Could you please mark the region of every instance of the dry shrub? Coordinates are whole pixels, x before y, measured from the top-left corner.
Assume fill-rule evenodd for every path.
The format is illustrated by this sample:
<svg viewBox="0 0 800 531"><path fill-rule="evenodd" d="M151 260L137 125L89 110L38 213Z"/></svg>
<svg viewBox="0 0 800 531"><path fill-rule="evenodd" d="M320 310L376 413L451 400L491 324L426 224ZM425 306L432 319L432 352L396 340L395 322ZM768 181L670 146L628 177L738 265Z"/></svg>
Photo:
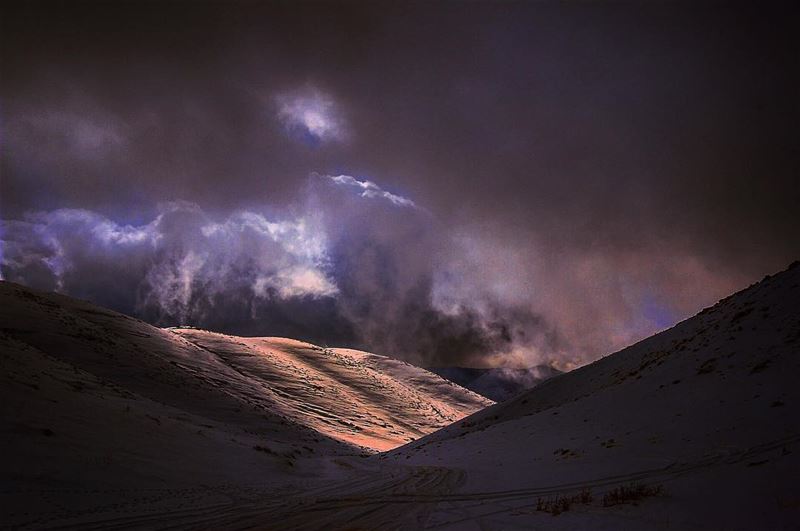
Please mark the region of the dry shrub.
<svg viewBox="0 0 800 531"><path fill-rule="evenodd" d="M538 498L536 510L542 512L546 512L555 516L565 512L569 511L573 504L582 504L587 505L591 503L593 499L592 491L587 488L574 495L566 496L556 495L555 497L543 498Z"/></svg>
<svg viewBox="0 0 800 531"><path fill-rule="evenodd" d="M621 504L630 503L634 504L640 500L649 497L657 496L663 494L664 490L662 485L645 485L636 483L632 483L628 485L622 485L613 489L605 494L603 498L603 506L607 507Z"/></svg>

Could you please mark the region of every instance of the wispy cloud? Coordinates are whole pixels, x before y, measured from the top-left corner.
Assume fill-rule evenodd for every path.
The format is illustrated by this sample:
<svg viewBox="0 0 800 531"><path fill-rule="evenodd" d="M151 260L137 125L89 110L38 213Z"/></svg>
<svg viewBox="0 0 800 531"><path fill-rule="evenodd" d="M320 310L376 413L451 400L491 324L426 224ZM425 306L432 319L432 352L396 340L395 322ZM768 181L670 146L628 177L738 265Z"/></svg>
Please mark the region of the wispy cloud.
<svg viewBox="0 0 800 531"><path fill-rule="evenodd" d="M143 312L149 308L166 319L183 321L200 318L218 300L234 293L245 301L257 299L273 300L328 297L337 294L337 288L327 274L326 247L321 233L310 228L305 219L269 220L259 213L248 211L237 212L220 221L213 220L197 205L185 201L162 205L160 214L151 222L138 226L122 225L90 210L66 209L28 214L24 220L5 220L0 246L0 267L6 279L86 295L112 296L115 288L139 296L136 305Z"/></svg>
<svg viewBox="0 0 800 531"><path fill-rule="evenodd" d="M221 217L212 216L196 204L182 201L159 205L158 215L140 224L124 225L93 211L66 209L30 214L19 220L1 221L0 270L8 280L46 289L56 289L163 325L188 324L248 335L279 335L339 342L405 358L421 364L470 363L473 359L506 353L512 348L533 345L541 325L523 310L505 307L480 291L463 288L464 296L452 298L457 304L443 310L437 300L442 269L451 270L455 264L446 256L450 236L409 199L383 190L378 184L346 175L312 177L308 202L296 205L291 216L267 217L257 210L240 210Z"/></svg>
<svg viewBox="0 0 800 531"><path fill-rule="evenodd" d="M387 191L383 189L374 182L367 180L360 180L348 175L339 175L335 176L329 175L318 175L322 178L327 179L338 185L352 188L358 191L360 196L366 198L380 198L385 199L397 206L401 207L418 208L413 200L407 198Z"/></svg>
<svg viewBox="0 0 800 531"><path fill-rule="evenodd" d="M278 109L278 117L289 133L302 135L318 142L343 141L347 139L348 133L345 121L338 106L332 97L315 88L307 88L299 91L279 94L275 99Z"/></svg>

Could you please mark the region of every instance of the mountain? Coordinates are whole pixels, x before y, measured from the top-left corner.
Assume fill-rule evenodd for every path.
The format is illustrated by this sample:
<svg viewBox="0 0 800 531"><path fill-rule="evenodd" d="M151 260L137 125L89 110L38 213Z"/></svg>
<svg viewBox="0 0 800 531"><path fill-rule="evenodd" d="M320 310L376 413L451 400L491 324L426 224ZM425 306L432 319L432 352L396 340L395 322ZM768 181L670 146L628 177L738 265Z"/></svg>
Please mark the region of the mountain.
<svg viewBox="0 0 800 531"><path fill-rule="evenodd" d="M309 491L301 498L288 498L283 506L261 506L253 524L279 520L287 528L433 529L696 530L786 530L800 527L800 390L800 266L796 263L790 269L757 283L672 328L586 366L552 378L510 400L491 406L428 436L367 460L362 478L374 478L367 488L355 478L324 491Z"/></svg>
<svg viewBox="0 0 800 531"><path fill-rule="evenodd" d="M495 404L399 448L373 455L354 452L352 443L295 423L287 406L275 412L258 410L263 392L243 384L228 370L247 378L252 356L229 366L224 354L211 354L216 335L184 330L159 330L114 314L86 318L76 310L101 311L76 301L69 311L60 310L66 299L6 286L17 298L35 297L11 311L2 310L4 381L1 390L4 424L3 440L12 444L3 454L3 522L31 522L40 528L54 525L85 529L137 529L153 527L176 529L475 529L708 530L797 529L800 522L800 385L800 264L794 264L670 329L574 371L556 376L505 402ZM101 362L112 353L125 366L121 376ZM191 367L197 373L175 372L167 360ZM219 370L225 371L224 383L204 381ZM109 337L117 346L109 350L98 337ZM438 380L437 392L455 385ZM232 349L256 348L246 340L242 344Z"/></svg>
<svg viewBox="0 0 800 531"><path fill-rule="evenodd" d="M218 357L224 364L252 380L262 393L267 393L271 410L277 411L296 424L305 426L332 439L374 451L391 449L445 426L491 403L482 397L447 382L425 370L395 359L351 349L325 348L287 338L249 338L232 336L188 328L167 329L198 347Z"/></svg>
<svg viewBox="0 0 800 531"><path fill-rule="evenodd" d="M281 338L244 338L192 329L160 329L133 318L61 295L41 292L0 281L0 403L3 449L0 466L3 470L0 522L46 527L54 522L88 522L100 514L135 513L146 508L215 504L229 497L263 496L281 489L294 489L349 474L348 456L362 456L401 445L449 424L491 403L422 369L378 355L347 349L326 349L299 341Z"/></svg>
<svg viewBox="0 0 800 531"><path fill-rule="evenodd" d="M432 367L426 369L458 385L497 402L504 401L515 396L525 390L533 388L545 380L562 373L556 369L547 365L541 365L523 369L501 368Z"/></svg>

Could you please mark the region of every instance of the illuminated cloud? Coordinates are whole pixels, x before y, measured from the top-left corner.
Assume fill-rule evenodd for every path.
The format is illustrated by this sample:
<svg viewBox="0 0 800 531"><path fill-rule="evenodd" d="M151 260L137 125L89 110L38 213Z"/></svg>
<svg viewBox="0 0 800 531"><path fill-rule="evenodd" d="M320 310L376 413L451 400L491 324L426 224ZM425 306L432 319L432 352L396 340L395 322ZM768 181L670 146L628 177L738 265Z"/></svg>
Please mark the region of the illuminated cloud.
<svg viewBox="0 0 800 531"><path fill-rule="evenodd" d="M345 123L335 102L330 96L314 88L310 88L299 92L279 94L276 98L278 110L278 117L290 134L298 134L304 138L315 142L344 141L348 137Z"/></svg>
<svg viewBox="0 0 800 531"><path fill-rule="evenodd" d="M308 200L293 207L293 216L267 217L258 210L238 210L215 218L193 202L172 202L159 205L158 215L144 223L127 225L89 210L63 209L28 214L19 220L0 220L0 273L4 279L48 290L57 290L163 325L187 324L244 335L280 335L335 342L396 356L421 365L481 365L525 367L547 362L568 369L620 348L666 326L692 304L695 287L682 279L692 278L718 292L732 291L729 281L689 256L662 249L660 270L647 267L645 259L633 253L621 260L598 253L571 253L566 265L561 261L550 263L537 252L539 242L500 242L489 233L475 227L447 228L410 200L383 190L379 185L346 175L313 175ZM684 307L670 302L685 300Z"/></svg>
<svg viewBox="0 0 800 531"><path fill-rule="evenodd" d="M405 197L391 193L383 189L373 182L368 180L362 181L348 175L340 175L336 176L326 175L321 175L320 177L327 179L338 185L353 188L360 192L360 196L366 198L382 198L389 201L396 206L405 207L416 208L416 204L411 200Z"/></svg>
<svg viewBox="0 0 800 531"><path fill-rule="evenodd" d="M494 355L500 364L510 350L540 345L534 340L542 326L522 309L505 307L483 292L462 284L442 283L442 269L458 271L457 264L441 252L449 248L450 234L431 223L431 217L406 198L386 192L374 183L340 175L311 177L326 200L317 201L312 193L304 207L299 203L292 217L268 218L254 210L240 210L216 219L192 202L170 202L159 206L159 214L148 223L126 226L89 210L59 210L30 214L21 220L3 220L4 233L0 239L0 270L8 280L78 296L161 325L187 324L248 335L283 335L332 341L388 353L422 364L453 363ZM457 304L444 310L437 299L443 288L461 291L450 298ZM337 200L330 200L330 191L342 194Z"/></svg>
<svg viewBox="0 0 800 531"><path fill-rule="evenodd" d="M264 296L269 288L276 289L281 298L300 297L311 293L317 296L331 296L336 294L338 290L335 286L320 270L309 267L299 266L294 268L284 269L269 277L259 277L254 286L254 290L259 296Z"/></svg>
<svg viewBox="0 0 800 531"><path fill-rule="evenodd" d="M253 303L259 299L276 300L329 297L337 293L336 285L327 277L326 247L321 233L311 230L304 219L270 221L259 213L247 211L236 212L221 221L211 220L199 206L187 202L173 202L161 206L161 213L151 222L140 226L122 225L89 210L64 209L30 214L23 220L5 220L0 245L0 269L7 280L101 298L112 297L115 290L138 296L135 305L138 311L155 313L167 320L190 321L202 318L219 301L234 293L246 303Z"/></svg>

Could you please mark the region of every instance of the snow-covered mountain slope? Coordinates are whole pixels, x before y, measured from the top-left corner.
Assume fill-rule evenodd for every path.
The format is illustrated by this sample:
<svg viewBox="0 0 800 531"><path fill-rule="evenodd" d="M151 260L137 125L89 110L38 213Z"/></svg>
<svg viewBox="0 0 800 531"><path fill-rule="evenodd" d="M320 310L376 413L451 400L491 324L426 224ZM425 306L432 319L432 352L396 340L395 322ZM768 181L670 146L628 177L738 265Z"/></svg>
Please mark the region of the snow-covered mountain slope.
<svg viewBox="0 0 800 531"><path fill-rule="evenodd" d="M347 474L352 467L341 458L391 448L438 429L491 402L419 368L368 353L323 348L293 340L270 338L243 338L190 329L160 329L124 315L64 296L37 292L12 283L0 282L0 435L3 442L0 522L47 525L48 519L88 518L97 511L136 511L131 505L164 503L169 506L211 503L235 486L238 497L304 485Z"/></svg>
<svg viewBox="0 0 800 531"><path fill-rule="evenodd" d="M553 378L515 398L483 410L444 429L395 450L366 459L346 481L285 498L281 504L262 502L252 505L245 522L257 527L278 521L286 529L440 529L467 530L552 529L559 530L796 530L800 524L800 385L800 264L746 289L670 329L580 369Z"/></svg>
<svg viewBox="0 0 800 531"><path fill-rule="evenodd" d="M292 442L306 434L280 430L254 435L223 422L229 411L220 410L214 439L194 448L180 428L193 422L194 416L171 418L160 401L113 395L120 386L55 359L45 378L36 381L37 367L13 370L14 381L4 382L4 394L30 400L5 407L4 419L38 399L33 422L22 420L15 426L19 445L5 455L4 466L25 485L51 485L50 476L69 486L73 475L94 474L108 483L110 475L98 467L87 473L77 467L89 461L67 461L72 469L53 477L56 459L21 446L61 437L63 454L85 456L85 439L75 435L75 426L98 432L90 411L104 411L99 424L109 423L104 440L115 438L108 446L132 452L128 437L145 448L123 469L114 454L98 465L129 473L142 483L194 472L208 488L192 486L121 492L115 502L82 517L78 509L93 496L113 496L75 491L75 504L64 496L70 489L40 490L40 498L74 514L50 521L88 529L168 527L172 529L473 529L710 530L797 529L800 522L800 416L796 412L800 399L800 264L726 299L673 328L580 369L553 378L511 400L487 408L405 446L366 458L344 455L350 447L316 431L307 431L318 441ZM158 331L182 340L188 349L215 348L218 363L247 378L258 354L248 349L276 350L298 369L311 352L282 340L243 340L226 353L214 341L228 341L203 331ZM334 351L381 371L395 370L413 382L416 369L369 354ZM24 319L2 352L25 351L5 358L3 364L23 365L37 346L19 341ZM135 399L136 429L115 427L121 408ZM64 398L78 378L88 381L81 394L86 413ZM290 428L297 412L285 402L273 400ZM246 450L257 441L268 444L269 451L249 451L266 461L248 461ZM254 480L252 485L213 483L233 474ZM162 446L175 464L153 459L148 450ZM35 423L38 418L53 420L52 427ZM431 393L448 384L435 379ZM141 380L163 378L150 371ZM331 375L343 370L322 364ZM24 503L14 503L15 512L25 511ZM215 415L208 405L201 418ZM208 469L195 470L204 459ZM273 443L282 434L283 446ZM181 453L196 448L194 456Z"/></svg>
<svg viewBox="0 0 800 531"><path fill-rule="evenodd" d="M562 372L547 365L541 365L524 369L504 368L500 367L492 368L441 367L426 369L456 384L497 402L505 401L528 389L532 388L546 380Z"/></svg>
<svg viewBox="0 0 800 531"><path fill-rule="evenodd" d="M443 427L491 403L483 397L450 383L425 370L400 361L369 353L350 349L329 349L287 338L243 338L193 329L170 329L176 334L219 357L223 363L269 390L272 408L296 423L307 426L333 439L375 450L391 449Z"/></svg>
<svg viewBox="0 0 800 531"><path fill-rule="evenodd" d="M666 331L577 370L558 376L511 400L483 410L451 426L382 456L386 461L413 466L433 466L464 471L463 483L449 499L455 503L443 507L426 521L467 530L470 521L486 529L531 528L545 524L550 528L579 529L797 529L800 524L800 371L800 266L796 263L786 271L767 278ZM634 504L603 506L599 498L612 489L635 481L663 492ZM558 518L536 509L539 496L576 495L582 488L592 488L595 500L589 504L576 503Z"/></svg>

